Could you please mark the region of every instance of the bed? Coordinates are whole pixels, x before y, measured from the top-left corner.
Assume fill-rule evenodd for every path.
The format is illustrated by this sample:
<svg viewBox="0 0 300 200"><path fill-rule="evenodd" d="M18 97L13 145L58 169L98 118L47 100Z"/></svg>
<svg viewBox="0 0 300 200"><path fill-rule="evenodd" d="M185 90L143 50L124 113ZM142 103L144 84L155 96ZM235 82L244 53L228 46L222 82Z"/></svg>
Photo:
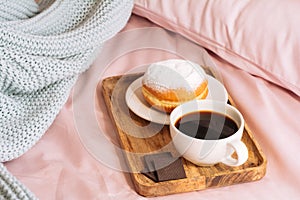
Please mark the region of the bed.
<svg viewBox="0 0 300 200"><path fill-rule="evenodd" d="M101 86L102 80L107 77L139 72L143 66L156 61L177 57L189 58L197 60L197 56L193 52L195 48L204 48L208 53L225 87L244 117L255 138L258 142L267 159L266 174L261 180L229 186L157 197L151 199L293 199L299 199L300 176L297 172L300 167L299 153L300 147L300 128L298 124L300 117L300 62L298 56L300 52L300 30L298 15L299 2L290 0L286 2L276 0L271 2L257 1L202 1L193 0L182 1L136 0L132 15L124 29L118 34L106 43L89 70L80 77L69 98L52 125L36 145L19 158L5 163L6 168L40 199L147 199L136 192L128 173L119 169L125 163L112 146L119 144L115 129L104 102ZM99 136L87 133L90 128L104 133L102 138L115 145L97 146L94 139ZM86 118L88 111L93 118ZM100 150L101 155L95 154Z"/></svg>

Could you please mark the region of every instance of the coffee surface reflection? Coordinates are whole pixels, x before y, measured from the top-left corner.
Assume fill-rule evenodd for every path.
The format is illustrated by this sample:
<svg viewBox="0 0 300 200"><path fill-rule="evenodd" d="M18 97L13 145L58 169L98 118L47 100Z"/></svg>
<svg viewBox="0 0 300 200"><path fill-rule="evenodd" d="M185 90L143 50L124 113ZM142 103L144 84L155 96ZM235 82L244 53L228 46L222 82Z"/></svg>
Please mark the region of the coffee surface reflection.
<svg viewBox="0 0 300 200"><path fill-rule="evenodd" d="M183 133L191 137L199 139L212 140L223 139L228 137L234 134L238 129L238 127L234 120L227 116L223 114L215 112L209 111L199 111L197 112L192 112L184 115L175 122L175 127Z"/></svg>

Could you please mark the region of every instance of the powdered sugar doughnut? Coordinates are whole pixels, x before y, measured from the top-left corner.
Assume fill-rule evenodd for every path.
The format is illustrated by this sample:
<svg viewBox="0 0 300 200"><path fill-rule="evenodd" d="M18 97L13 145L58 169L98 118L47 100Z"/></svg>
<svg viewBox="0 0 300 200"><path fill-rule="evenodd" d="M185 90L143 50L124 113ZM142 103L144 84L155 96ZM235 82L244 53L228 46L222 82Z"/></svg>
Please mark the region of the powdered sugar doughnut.
<svg viewBox="0 0 300 200"><path fill-rule="evenodd" d="M172 59L168 60L157 62L150 65L144 75L142 81L142 92L144 97L147 102L153 106L158 109L166 112L170 112L178 105L186 101L194 99L203 99L207 97L208 91L208 83L205 72L202 67L197 64L190 61L178 59Z"/></svg>

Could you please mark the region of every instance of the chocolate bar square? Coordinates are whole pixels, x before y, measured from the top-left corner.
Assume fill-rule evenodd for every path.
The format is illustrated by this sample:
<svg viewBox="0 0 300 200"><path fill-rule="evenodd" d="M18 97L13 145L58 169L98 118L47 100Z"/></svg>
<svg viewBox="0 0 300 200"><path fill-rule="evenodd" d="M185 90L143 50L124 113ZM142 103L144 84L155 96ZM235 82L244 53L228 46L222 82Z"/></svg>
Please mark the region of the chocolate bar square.
<svg viewBox="0 0 300 200"><path fill-rule="evenodd" d="M186 178L186 176L181 158L174 158L170 152L164 152L162 153L146 155L144 157L145 169L142 170L142 173L149 178L156 182L163 181L180 179L182 178Z"/></svg>
<svg viewBox="0 0 300 200"><path fill-rule="evenodd" d="M155 166L158 181L162 181L175 180L179 179L186 178L186 174L184 170L183 165L181 158L177 158L175 161L171 162L171 163L165 160L157 159L155 163L154 161L154 168Z"/></svg>

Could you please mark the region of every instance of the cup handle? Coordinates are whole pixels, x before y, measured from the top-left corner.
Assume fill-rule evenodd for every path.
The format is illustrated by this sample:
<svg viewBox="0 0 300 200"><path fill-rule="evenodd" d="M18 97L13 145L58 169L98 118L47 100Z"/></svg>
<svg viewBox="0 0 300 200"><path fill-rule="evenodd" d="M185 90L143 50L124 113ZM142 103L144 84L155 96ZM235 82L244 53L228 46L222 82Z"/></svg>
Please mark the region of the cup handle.
<svg viewBox="0 0 300 200"><path fill-rule="evenodd" d="M229 166L239 166L246 162L248 158L248 150L246 146L242 141L238 140L234 141L231 142L227 144L229 145L229 146L234 149L234 150L237 154L237 159L233 158L232 157L231 155L221 161L223 163Z"/></svg>

